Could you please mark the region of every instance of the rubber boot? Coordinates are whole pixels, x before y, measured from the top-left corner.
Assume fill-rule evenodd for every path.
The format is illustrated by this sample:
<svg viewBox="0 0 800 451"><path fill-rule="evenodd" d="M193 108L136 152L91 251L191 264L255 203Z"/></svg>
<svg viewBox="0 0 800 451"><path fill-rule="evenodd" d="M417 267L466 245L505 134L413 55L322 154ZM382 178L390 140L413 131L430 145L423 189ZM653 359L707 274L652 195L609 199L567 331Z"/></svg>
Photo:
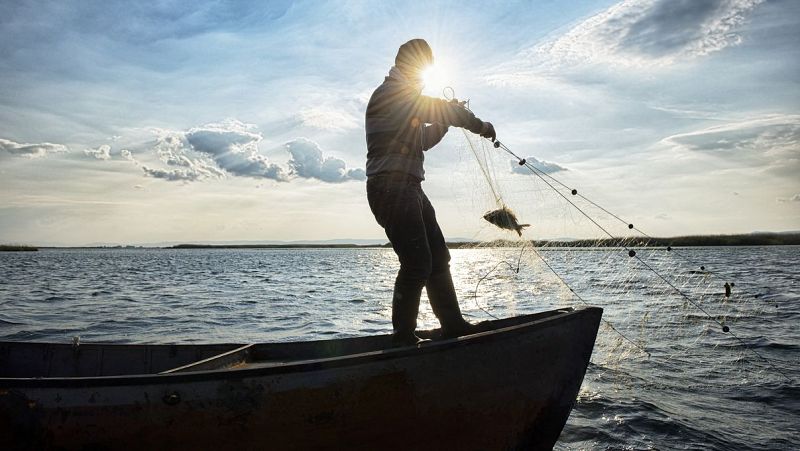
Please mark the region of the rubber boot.
<svg viewBox="0 0 800 451"><path fill-rule="evenodd" d="M415 335L416 326L421 292L421 288L411 287L400 284L396 280L392 302L392 317L393 331L392 340L395 345L401 346L417 344L424 340Z"/></svg>
<svg viewBox="0 0 800 451"><path fill-rule="evenodd" d="M434 313L440 321L443 338L451 338L469 334L475 332L475 326L464 320L459 305L455 291L450 271L449 269L430 276L426 284L426 290Z"/></svg>

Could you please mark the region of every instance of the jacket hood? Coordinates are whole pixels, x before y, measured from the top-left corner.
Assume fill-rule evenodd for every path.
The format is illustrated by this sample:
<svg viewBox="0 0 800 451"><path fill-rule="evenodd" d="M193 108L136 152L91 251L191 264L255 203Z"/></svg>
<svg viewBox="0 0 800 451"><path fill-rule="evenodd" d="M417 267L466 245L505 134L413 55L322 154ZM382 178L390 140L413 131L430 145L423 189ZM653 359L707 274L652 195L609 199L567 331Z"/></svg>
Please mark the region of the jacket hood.
<svg viewBox="0 0 800 451"><path fill-rule="evenodd" d="M416 78L423 69L433 63L433 55L432 50L428 43L423 39L413 39L400 46L395 61L395 66L408 77Z"/></svg>

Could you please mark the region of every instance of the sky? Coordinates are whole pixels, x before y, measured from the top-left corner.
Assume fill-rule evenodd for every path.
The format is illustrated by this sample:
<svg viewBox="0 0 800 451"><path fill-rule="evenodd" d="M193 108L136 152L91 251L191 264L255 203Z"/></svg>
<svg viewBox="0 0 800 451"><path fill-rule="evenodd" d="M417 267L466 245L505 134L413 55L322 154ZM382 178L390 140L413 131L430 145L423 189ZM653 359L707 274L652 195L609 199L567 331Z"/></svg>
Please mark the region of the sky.
<svg viewBox="0 0 800 451"><path fill-rule="evenodd" d="M440 96L447 85L481 118L494 124L501 142L537 167L652 236L800 230L800 2L792 0L650 0L560 1L298 2L157 1L0 2L0 243L63 245L293 240L386 239L366 204L364 114L369 96L389 72L399 45L412 38L425 38L433 47L438 77L425 87L426 94ZM476 239L505 236L480 218L495 202L461 131L452 127L443 142L426 154L426 189L446 237ZM584 216L562 200L544 182L496 150L489 153L493 185L520 218L534 225L525 233L530 238L581 237L591 234Z"/></svg>

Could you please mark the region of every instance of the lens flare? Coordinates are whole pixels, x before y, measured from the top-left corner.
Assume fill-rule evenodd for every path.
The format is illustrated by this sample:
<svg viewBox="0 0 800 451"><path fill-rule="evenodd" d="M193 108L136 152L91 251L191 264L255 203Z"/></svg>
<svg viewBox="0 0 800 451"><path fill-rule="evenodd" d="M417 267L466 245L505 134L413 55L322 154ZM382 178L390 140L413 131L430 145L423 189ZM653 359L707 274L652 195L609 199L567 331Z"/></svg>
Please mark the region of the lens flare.
<svg viewBox="0 0 800 451"><path fill-rule="evenodd" d="M450 84L450 81L445 66L439 63L431 65L422 71L422 79L424 84L423 93L434 96L441 96L444 88Z"/></svg>

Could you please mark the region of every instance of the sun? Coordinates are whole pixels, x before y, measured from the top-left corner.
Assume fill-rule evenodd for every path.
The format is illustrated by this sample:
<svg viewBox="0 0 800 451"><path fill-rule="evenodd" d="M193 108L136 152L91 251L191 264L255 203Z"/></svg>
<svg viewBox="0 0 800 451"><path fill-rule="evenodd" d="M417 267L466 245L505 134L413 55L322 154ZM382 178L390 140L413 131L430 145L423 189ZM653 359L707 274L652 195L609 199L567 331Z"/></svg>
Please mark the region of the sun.
<svg viewBox="0 0 800 451"><path fill-rule="evenodd" d="M423 93L432 96L441 97L445 87L450 86L451 82L445 64L438 62L423 69L422 78L424 84Z"/></svg>

